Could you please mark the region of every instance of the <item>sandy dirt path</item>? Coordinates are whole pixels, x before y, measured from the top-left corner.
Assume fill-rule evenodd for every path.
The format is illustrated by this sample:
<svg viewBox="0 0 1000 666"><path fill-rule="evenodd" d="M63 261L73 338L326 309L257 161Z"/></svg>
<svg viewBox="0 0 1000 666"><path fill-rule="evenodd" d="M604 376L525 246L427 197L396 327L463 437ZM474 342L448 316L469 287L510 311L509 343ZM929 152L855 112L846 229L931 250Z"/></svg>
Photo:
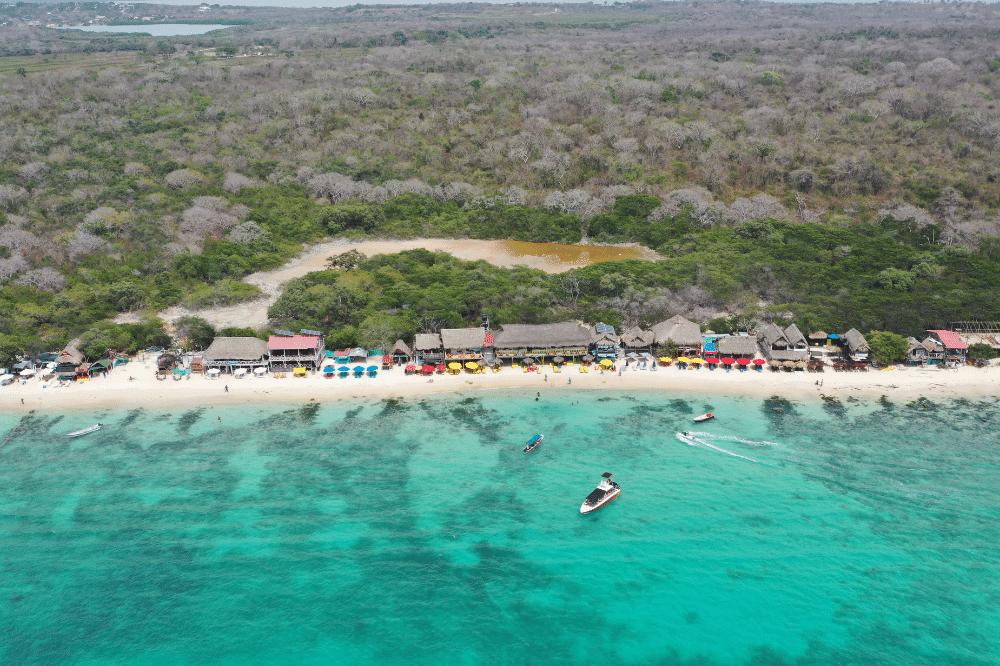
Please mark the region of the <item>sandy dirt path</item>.
<svg viewBox="0 0 1000 666"><path fill-rule="evenodd" d="M267 326L267 310L277 299L288 281L325 268L328 257L355 249L369 257L378 254L391 254L421 248L431 251L444 251L459 259L467 261L484 260L501 267L526 266L554 274L592 263L587 255L576 261L564 261L555 253L534 255L515 255L509 242L465 239L422 239L352 242L345 239L313 246L283 266L272 271L253 273L243 281L258 286L264 294L263 298L233 306L206 310L191 310L178 306L171 307L157 314L168 325L185 316L194 316L204 319L217 328L236 327L262 328ZM141 313L124 313L115 319L116 323L133 323L141 321ZM647 259L656 259L657 255L648 250L629 247L629 252ZM606 250L608 246L592 246Z"/></svg>

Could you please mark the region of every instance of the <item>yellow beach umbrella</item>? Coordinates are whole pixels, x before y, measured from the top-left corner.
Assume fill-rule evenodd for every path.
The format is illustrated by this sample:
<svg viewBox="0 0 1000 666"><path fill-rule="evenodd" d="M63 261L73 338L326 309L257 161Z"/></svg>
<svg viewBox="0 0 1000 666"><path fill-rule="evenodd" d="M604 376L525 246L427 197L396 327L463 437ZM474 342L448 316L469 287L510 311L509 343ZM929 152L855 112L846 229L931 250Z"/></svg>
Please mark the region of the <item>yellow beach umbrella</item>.
<svg viewBox="0 0 1000 666"><path fill-rule="evenodd" d="M659 361L666 363L669 363L673 361L673 358L666 356L665 357L661 357L660 356Z"/></svg>
<svg viewBox="0 0 1000 666"><path fill-rule="evenodd" d="M480 366L475 362L470 362L472 361L465 363L465 367L469 369L476 369Z"/></svg>
<svg viewBox="0 0 1000 666"><path fill-rule="evenodd" d="M682 356L677 358L677 361L683 363L690 363L691 359Z"/></svg>
<svg viewBox="0 0 1000 666"><path fill-rule="evenodd" d="M460 363L456 362L452 362L448 364L448 368L455 370L461 370L462 366Z"/></svg>
<svg viewBox="0 0 1000 666"><path fill-rule="evenodd" d="M609 359L603 359L599 364L605 367L610 367L614 365L613 361Z"/></svg>

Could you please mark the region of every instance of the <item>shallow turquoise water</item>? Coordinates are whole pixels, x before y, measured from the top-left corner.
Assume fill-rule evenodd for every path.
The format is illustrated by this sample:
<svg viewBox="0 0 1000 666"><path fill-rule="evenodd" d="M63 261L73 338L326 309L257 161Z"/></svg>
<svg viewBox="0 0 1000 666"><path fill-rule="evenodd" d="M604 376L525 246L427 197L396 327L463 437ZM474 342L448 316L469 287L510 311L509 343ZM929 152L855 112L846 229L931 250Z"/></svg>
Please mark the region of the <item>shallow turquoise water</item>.
<svg viewBox="0 0 1000 666"><path fill-rule="evenodd" d="M998 423L991 403L811 404L603 392L564 393L488 392L397 401L266 407L0 416L0 664L147 665L328 664L335 660L369 664L578 664L610 659L621 664L747 664L984 665L1000 663ZM622 497L593 515L580 516L578 506L606 470L624 487ZM98 420L107 427L76 441L61 435ZM520 448L536 431L547 440L528 456ZM693 447L673 436L686 428L702 433ZM695 427L690 417L710 409L720 418Z"/></svg>

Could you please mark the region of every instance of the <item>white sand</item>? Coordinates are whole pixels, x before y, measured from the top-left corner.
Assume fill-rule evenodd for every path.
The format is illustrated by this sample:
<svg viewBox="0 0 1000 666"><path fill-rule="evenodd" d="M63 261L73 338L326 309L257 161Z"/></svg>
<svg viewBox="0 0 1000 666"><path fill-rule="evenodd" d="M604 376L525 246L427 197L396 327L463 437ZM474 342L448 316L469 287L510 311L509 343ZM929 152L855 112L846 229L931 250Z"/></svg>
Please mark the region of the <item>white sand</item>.
<svg viewBox="0 0 1000 666"><path fill-rule="evenodd" d="M303 378L235 378L226 375L216 381L197 375L177 381L155 379L153 359L149 356L145 362L135 361L114 370L109 376L63 387L36 379L0 388L0 411L19 413L41 409L62 410L175 406L181 405L202 406L282 402L286 403L325 402L355 398L376 399L448 392L519 388L542 392L542 396L602 389L656 391L684 394L764 397L778 395L794 399L817 400L820 395L877 399L881 394L894 401L911 400L921 396L931 399L964 397L975 398L1000 396L1000 371L996 366L985 369L931 370L905 369L859 372L792 373L763 371L679 370L673 366L651 371L598 372L581 373L572 365L555 375L550 368L536 375L507 367L498 373L449 375L406 376L401 368L380 372L376 378L325 378L319 373Z"/></svg>

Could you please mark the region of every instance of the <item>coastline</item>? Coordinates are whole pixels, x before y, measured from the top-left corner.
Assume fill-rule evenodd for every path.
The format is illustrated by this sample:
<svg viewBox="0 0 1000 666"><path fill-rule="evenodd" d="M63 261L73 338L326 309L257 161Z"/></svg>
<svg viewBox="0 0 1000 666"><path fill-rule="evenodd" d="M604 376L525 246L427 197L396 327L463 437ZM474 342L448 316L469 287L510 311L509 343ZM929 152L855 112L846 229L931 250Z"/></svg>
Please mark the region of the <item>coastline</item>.
<svg viewBox="0 0 1000 666"><path fill-rule="evenodd" d="M674 366L661 367L654 371L599 372L580 373L577 366L569 366L554 374L549 367L541 373L527 373L508 367L497 373L423 376L405 374L399 367L379 372L376 378L326 378L319 373L302 378L243 378L224 376L214 381L198 374L178 381L155 379L152 360L122 365L106 377L58 388L55 381L30 380L0 387L0 412L15 414L48 409L65 411L168 406L234 406L242 404L327 402L344 400L381 399L499 389L537 391L542 397L584 391L653 391L685 395L764 398L775 396L804 401L855 398L877 400L883 395L890 400L984 398L1000 396L1000 374L994 365L984 369L968 367L947 370L910 368L853 372L795 373L767 371L681 370Z"/></svg>

